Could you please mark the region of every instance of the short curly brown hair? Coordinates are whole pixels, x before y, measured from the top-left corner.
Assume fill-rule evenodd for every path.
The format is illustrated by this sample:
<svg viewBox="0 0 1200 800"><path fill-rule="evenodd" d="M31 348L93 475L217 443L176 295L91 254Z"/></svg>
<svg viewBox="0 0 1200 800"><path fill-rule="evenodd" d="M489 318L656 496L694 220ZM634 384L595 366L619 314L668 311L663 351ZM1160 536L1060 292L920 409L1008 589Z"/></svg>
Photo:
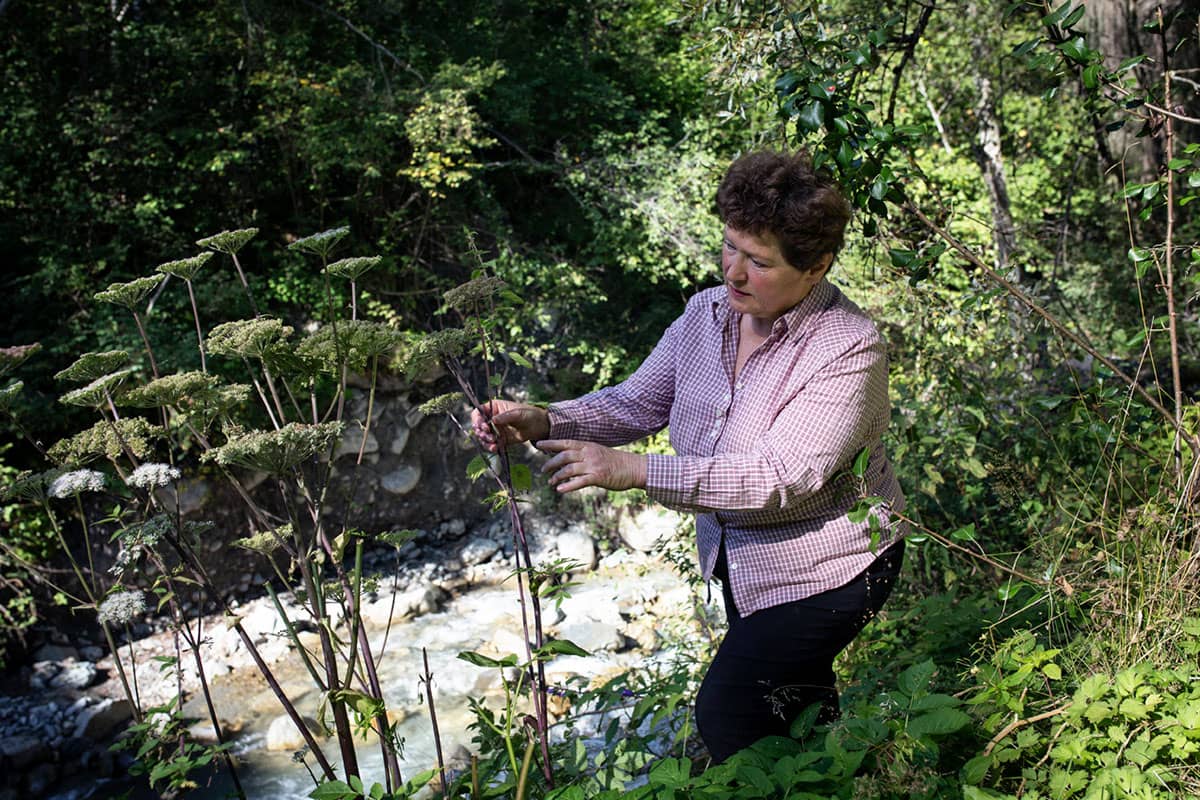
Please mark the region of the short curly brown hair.
<svg viewBox="0 0 1200 800"><path fill-rule="evenodd" d="M844 242L844 232L850 217L850 207L834 180L826 172L814 169L806 152L792 154L769 150L748 153L735 160L726 173L717 191L716 202L720 219L731 228L758 236L767 231L777 238L782 254L792 266L803 271L811 269L824 254L837 254Z"/></svg>

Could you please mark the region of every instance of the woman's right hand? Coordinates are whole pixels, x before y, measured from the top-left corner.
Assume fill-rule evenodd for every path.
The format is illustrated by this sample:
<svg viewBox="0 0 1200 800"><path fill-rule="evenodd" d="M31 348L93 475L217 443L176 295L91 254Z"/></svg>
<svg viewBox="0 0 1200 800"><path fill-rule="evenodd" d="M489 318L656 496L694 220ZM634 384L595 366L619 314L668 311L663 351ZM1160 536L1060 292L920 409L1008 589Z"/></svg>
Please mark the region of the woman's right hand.
<svg viewBox="0 0 1200 800"><path fill-rule="evenodd" d="M550 423L547 410L527 404L503 400L493 400L481 405L482 414L477 410L472 411L471 418L473 432L488 451L497 452L500 448L527 441L536 441L547 438L550 432Z"/></svg>

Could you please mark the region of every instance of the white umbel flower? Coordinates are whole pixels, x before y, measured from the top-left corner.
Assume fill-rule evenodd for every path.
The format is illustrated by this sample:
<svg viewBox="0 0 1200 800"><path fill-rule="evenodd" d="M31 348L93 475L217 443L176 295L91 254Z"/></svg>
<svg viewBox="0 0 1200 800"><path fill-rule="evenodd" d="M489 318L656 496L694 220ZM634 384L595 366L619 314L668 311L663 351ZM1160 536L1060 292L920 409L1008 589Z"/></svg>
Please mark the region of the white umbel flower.
<svg viewBox="0 0 1200 800"><path fill-rule="evenodd" d="M105 486L105 475L99 471L87 469L82 469L65 473L54 479L48 490L49 497L58 499L69 498L85 492L95 492L102 491Z"/></svg>
<svg viewBox="0 0 1200 800"><path fill-rule="evenodd" d="M135 590L119 592L112 594L101 603L98 610L98 618L100 623L121 626L127 625L146 611L146 605L143 593Z"/></svg>
<svg viewBox="0 0 1200 800"><path fill-rule="evenodd" d="M148 489L165 486L180 478L181 474L178 469L167 464L159 463L144 463L135 469L129 476L126 482L130 486L141 489Z"/></svg>

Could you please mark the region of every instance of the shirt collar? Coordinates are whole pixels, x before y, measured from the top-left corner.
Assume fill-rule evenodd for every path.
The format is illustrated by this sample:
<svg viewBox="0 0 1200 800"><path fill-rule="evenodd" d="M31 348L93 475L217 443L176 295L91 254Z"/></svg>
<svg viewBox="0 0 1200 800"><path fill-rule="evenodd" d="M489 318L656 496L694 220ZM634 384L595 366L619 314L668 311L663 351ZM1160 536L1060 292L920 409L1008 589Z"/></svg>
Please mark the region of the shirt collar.
<svg viewBox="0 0 1200 800"><path fill-rule="evenodd" d="M811 324L835 299L836 289L829 281L824 278L816 284L806 297L782 315L774 324L772 332L779 334L781 339L792 338L797 341ZM712 313L714 322L722 325L726 323L732 312L729 304L727 288L723 287L712 302Z"/></svg>

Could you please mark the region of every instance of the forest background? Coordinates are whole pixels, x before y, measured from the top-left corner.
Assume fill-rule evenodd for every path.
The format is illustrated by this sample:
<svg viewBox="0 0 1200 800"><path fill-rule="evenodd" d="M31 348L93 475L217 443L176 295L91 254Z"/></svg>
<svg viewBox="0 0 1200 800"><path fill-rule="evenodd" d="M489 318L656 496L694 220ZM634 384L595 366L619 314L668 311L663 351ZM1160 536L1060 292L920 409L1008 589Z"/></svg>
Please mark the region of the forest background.
<svg viewBox="0 0 1200 800"><path fill-rule="evenodd" d="M325 277L286 245L311 232L348 225L354 245L383 256L355 297L361 317L413 335L439 327L443 292L473 275L476 249L522 301L493 320L527 361L521 387L537 400L571 396L628 375L692 292L718 282L713 188L735 154L757 147L806 147L845 183L857 215L832 277L875 317L889 342L894 416L888 439L916 533L904 579L885 616L842 660L848 722L787 750L791 773L750 757L733 772L708 771L685 757L660 761L645 792L816 793L825 796L1175 797L1200 795L1200 723L1197 498L1199 224L1188 206L1200 190L1200 37L1195 9L1182 2L990 3L980 0L796 3L643 0L186 2L37 3L4 0L0 4L0 243L4 346L40 343L40 353L6 349L4 473L46 468L38 449L89 425L86 412L60 404L56 373L86 351L144 352L121 307L92 303L95 291L195 252L194 241L226 228L259 228L240 255L256 303L298 329L327 310ZM29 569L62 567L60 541L27 502L10 495L3 516L4 624L12 654L28 629L60 613ZM161 362L197 367L190 313L182 294L161 292L145 322ZM196 280L196 299L233 319L250 310L236 281Z"/></svg>

